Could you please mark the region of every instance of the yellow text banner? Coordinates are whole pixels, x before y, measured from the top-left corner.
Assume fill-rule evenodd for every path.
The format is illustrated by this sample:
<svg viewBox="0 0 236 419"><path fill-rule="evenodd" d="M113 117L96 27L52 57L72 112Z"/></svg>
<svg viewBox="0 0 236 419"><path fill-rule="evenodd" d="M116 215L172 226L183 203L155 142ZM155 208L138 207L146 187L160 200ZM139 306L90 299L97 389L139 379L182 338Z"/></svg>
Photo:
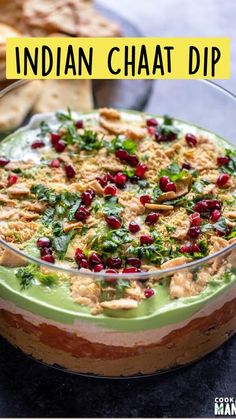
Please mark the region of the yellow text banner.
<svg viewBox="0 0 236 419"><path fill-rule="evenodd" d="M145 79L178 79L207 78L228 79L230 75L230 40L226 38L67 38L7 38L6 65L6 78L11 79Z"/></svg>

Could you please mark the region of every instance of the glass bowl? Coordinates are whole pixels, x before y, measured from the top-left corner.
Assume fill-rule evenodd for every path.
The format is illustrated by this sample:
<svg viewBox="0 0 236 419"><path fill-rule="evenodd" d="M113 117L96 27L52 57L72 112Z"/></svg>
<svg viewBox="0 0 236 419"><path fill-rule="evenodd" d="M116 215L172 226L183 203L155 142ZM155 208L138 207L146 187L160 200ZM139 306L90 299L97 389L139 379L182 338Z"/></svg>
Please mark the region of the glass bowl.
<svg viewBox="0 0 236 419"><path fill-rule="evenodd" d="M15 277L15 270L0 266L0 334L24 352L49 365L57 365L72 372L98 376L121 377L145 375L162 372L188 364L200 358L219 346L236 331L236 271L235 266L236 242L212 255L185 265L133 274L112 274L85 272L66 268L62 265L53 265L22 252L0 238L0 245L9 251L13 261L20 259L22 265L33 264L62 279L65 284L55 289L48 287L43 288L36 285L22 291ZM236 101L233 95L215 84L207 81L193 80L189 81L158 81L155 90L155 107L153 97L150 103L152 113L162 115L167 114L212 132L233 143L236 131L233 117L236 111ZM105 277L111 280L123 279L154 282L156 293L152 298L141 303L141 308L113 311L108 309L105 314L93 315L87 308L79 306L70 298L67 285L72 279L83 283L87 289L93 281L103 281ZM20 118L9 118L4 126L4 113L0 119L1 138L12 132L11 125L24 126L32 114L29 95L22 98L21 89L34 82L26 81L14 83L0 92L0 109L4 109L5 117L16 114L21 104L24 111ZM195 277L214 265L219 271L222 265L227 263L227 271L219 278L213 276L204 290L198 295L172 300L165 294L165 286L174 275L181 275L186 281L189 275ZM139 113L131 113L134 118L138 117Z"/></svg>

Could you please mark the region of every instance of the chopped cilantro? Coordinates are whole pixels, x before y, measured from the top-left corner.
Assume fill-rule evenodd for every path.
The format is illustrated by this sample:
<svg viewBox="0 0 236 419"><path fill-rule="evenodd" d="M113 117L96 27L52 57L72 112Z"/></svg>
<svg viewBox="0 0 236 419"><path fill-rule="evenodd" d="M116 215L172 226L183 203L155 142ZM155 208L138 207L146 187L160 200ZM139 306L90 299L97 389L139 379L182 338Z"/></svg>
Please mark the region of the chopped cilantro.
<svg viewBox="0 0 236 419"><path fill-rule="evenodd" d="M158 125L156 133L161 135L163 141L170 141L174 140L178 137L180 130L172 124L172 119L166 116L164 119L163 124Z"/></svg>
<svg viewBox="0 0 236 419"><path fill-rule="evenodd" d="M223 217L221 217L217 222L213 224L213 225L215 229L223 234L226 234L228 227L226 221L227 220Z"/></svg>
<svg viewBox="0 0 236 419"><path fill-rule="evenodd" d="M173 125L173 118L169 117L171 116L165 115L164 114L163 121L164 125Z"/></svg>
<svg viewBox="0 0 236 419"><path fill-rule="evenodd" d="M230 158L229 162L225 165L220 167L222 172L226 172L230 174L235 175L236 171L236 151L234 150L229 149L225 149L225 155Z"/></svg>
<svg viewBox="0 0 236 419"><path fill-rule="evenodd" d="M52 247L53 249L57 254L60 260L64 258L65 255L69 244L73 237L74 237L76 233L73 229L66 234L63 234L53 238L52 243Z"/></svg>
<svg viewBox="0 0 236 419"><path fill-rule="evenodd" d="M206 241L205 240L201 240L203 241L198 242L198 247L200 248L200 252L195 252L190 256L195 259L199 259L207 256L208 254L208 245Z"/></svg>
<svg viewBox="0 0 236 419"><path fill-rule="evenodd" d="M112 139L111 143L108 144L108 151L114 152L119 149L123 149L132 154L136 152L137 146L135 142L129 139L117 136L113 139Z"/></svg>
<svg viewBox="0 0 236 419"><path fill-rule="evenodd" d="M33 285L36 281L39 281L42 285L47 286L52 286L56 284L58 280L58 278L57 274L53 272L47 273L41 272L39 267L37 265L31 264L29 265L18 269L16 273L17 280L18 278L22 289L26 289Z"/></svg>
<svg viewBox="0 0 236 419"><path fill-rule="evenodd" d="M235 238L236 236L236 227L233 227L233 228L229 235L226 236L226 240L227 239Z"/></svg>
<svg viewBox="0 0 236 419"><path fill-rule="evenodd" d="M85 130L83 134L78 135L77 143L80 149L88 151L97 150L101 149L104 145L103 141L98 138L98 133L94 132L90 130Z"/></svg>
<svg viewBox="0 0 236 419"><path fill-rule="evenodd" d="M134 176L135 174L135 168L129 167L125 167L125 169L123 171L124 174L129 178Z"/></svg>
<svg viewBox="0 0 236 419"><path fill-rule="evenodd" d="M192 187L193 190L198 193L202 193L203 192L203 188L210 183L207 179L197 179L194 183Z"/></svg>
<svg viewBox="0 0 236 419"><path fill-rule="evenodd" d="M97 233L96 235L96 239L94 240L92 245L92 249L97 251L101 251L106 254L115 253L120 253L122 250L121 246L125 244L129 243L133 240L131 236L129 234L128 230L124 228L122 228L118 230L110 230L106 232Z"/></svg>
<svg viewBox="0 0 236 419"><path fill-rule="evenodd" d="M41 219L42 224L46 226L49 226L52 222L54 217L55 209L51 207L50 207L46 209Z"/></svg>
<svg viewBox="0 0 236 419"><path fill-rule="evenodd" d="M45 121L41 121L40 124L40 130L38 134L36 135L39 137L44 137L49 133L50 133L51 130L47 122Z"/></svg>
<svg viewBox="0 0 236 419"><path fill-rule="evenodd" d="M113 215L114 216L119 216L120 214L124 209L125 208L118 203L118 198L113 196L114 197L106 197L104 202L102 206L102 210L104 215L107 216Z"/></svg>
<svg viewBox="0 0 236 419"><path fill-rule="evenodd" d="M166 228L167 232L172 233L176 231L176 227L166 224L164 224Z"/></svg>
<svg viewBox="0 0 236 419"><path fill-rule="evenodd" d="M166 245L163 241L161 237L155 232L154 231L152 235L154 239L154 240L153 244L149 245L140 246L140 245L135 246L135 245L130 246L127 250L127 253L134 256L138 256L141 259L147 260L150 262L155 263L158 265L160 265L169 252L169 250Z"/></svg>
<svg viewBox="0 0 236 419"><path fill-rule="evenodd" d="M66 112L56 112L56 118L61 122L69 121L73 121L72 116L71 110L69 107L67 110L67 114Z"/></svg>
<svg viewBox="0 0 236 419"><path fill-rule="evenodd" d="M51 205L55 205L55 204L57 200L57 196L54 190L53 189L49 189L47 186L40 184L36 185L32 185L30 190L32 194L36 195L37 199L41 201L46 201Z"/></svg>
<svg viewBox="0 0 236 419"><path fill-rule="evenodd" d="M164 176L168 176L172 182L177 182L175 181L180 180L186 177L186 174L187 172L183 170L182 169L177 163L173 162L168 167L161 169L158 176L160 177Z"/></svg>
<svg viewBox="0 0 236 419"><path fill-rule="evenodd" d="M153 190L152 195L155 202L163 193L163 192L158 185L156 185Z"/></svg>

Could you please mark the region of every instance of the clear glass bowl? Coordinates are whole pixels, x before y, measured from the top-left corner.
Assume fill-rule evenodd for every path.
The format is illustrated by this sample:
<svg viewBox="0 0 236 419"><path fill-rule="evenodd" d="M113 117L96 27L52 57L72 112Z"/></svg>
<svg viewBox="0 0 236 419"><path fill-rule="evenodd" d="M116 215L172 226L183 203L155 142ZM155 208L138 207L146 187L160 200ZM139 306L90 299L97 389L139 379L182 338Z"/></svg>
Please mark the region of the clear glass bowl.
<svg viewBox="0 0 236 419"><path fill-rule="evenodd" d="M54 349L54 361L52 355L44 357L42 351L48 351L44 341L41 352L36 349L36 343L33 338L29 349L26 344L22 344L16 335L7 335L7 327L1 333L9 340L24 351L49 364L57 364L74 372L107 376L132 376L138 374L148 374L158 372L191 362L199 358L214 349L227 339L235 330L236 323L235 312L235 269L224 285L220 280L212 280L213 294L203 291L199 304L199 296L187 298L181 302L183 310L187 304L191 308L188 320L196 321L199 316L205 316L207 325L202 342L203 348L200 352L192 350L198 344L198 339L190 345L191 335L190 330L186 331L187 341L185 349L193 354L174 359L170 341L166 344L171 352L170 357L157 363L158 350L152 361L147 362L151 355L150 346L146 347L143 342L134 350L135 339L133 333L138 333L139 327L125 332L125 344L120 351L120 363L113 363L114 370L111 369L111 363L100 354L89 366L87 357L84 364L80 362L84 355L76 355L71 358L75 343L74 338L70 333L76 333L74 329L68 330L64 337L67 341L63 359L61 352L61 338L55 335L51 345ZM235 96L211 82L195 80L188 81L158 81L155 90L155 97L151 98L149 108L153 114L162 115L167 114L210 131L233 143L236 137L236 131L234 117L236 113L236 100ZM197 276L203 269L210 268L215 264L220 268L223 263L227 262L233 266L236 255L236 242L220 251L203 259L169 269L131 274L112 274L112 278L135 279L142 281L149 279L158 282L168 281L174 274L182 272L186 276L192 273ZM40 311L39 306L44 307L45 319L52 319L51 327L57 327L61 334L64 327L60 330L60 326L63 322L63 313L68 316L73 324L78 321L85 321L89 319L89 325L93 324L92 316L84 311L78 311L69 304L62 309L59 304L63 296L58 296L57 303L51 304L44 291L36 301L35 296L21 293L19 306L25 312L18 315L24 316L27 311L37 316ZM77 278L91 278L101 281L110 274L78 271L74 269L68 269L62 266L50 264L25 254L0 238L1 245L12 252L12 258L20 256L24 264L33 263L59 275L63 275L64 279ZM117 325L121 320L122 324L135 318L137 314L136 309L129 312L119 312L118 316L108 312L108 331L104 332L103 341L99 338L97 342L93 334L93 344L109 346L109 351L117 349L117 343L110 338L111 319ZM5 102L4 109L8 113L8 103L7 98L11 95L11 113L19 106L18 101L22 87L33 82L16 82L0 92L0 105ZM148 323L150 313L147 305L139 320L140 330L148 334L151 344L159 348L163 339L181 326L166 331L160 340L153 342L150 336L150 327ZM222 316L213 315L215 310L221 310L229 302L234 305L234 311L230 319L224 321L229 324L219 338L216 331L222 327ZM0 290L5 301L9 298L12 304L16 302L15 294L19 291L13 290L0 278ZM142 362L135 361L135 356L127 358L127 348L130 344L132 348L131 353L137 354L143 353ZM101 328L105 327L106 321L104 317L92 326L99 328L93 332L99 335ZM30 114L28 109L18 125L23 126L29 118ZM222 305L215 307L213 295L216 299L223 295L228 296L220 300ZM180 310L177 303L175 307L169 306L174 320L176 311ZM157 319L153 336L162 328ZM16 320L17 327L25 328L26 334L28 325L20 322L20 327ZM89 340L86 334L83 328L80 338ZM118 327L117 338L122 338L122 328ZM29 317L28 321L35 325L38 319ZM6 134L3 129L0 136L4 138ZM61 319L61 323L55 323L56 318ZM174 339L178 340L179 336L174 334ZM12 129L7 129L8 135ZM214 333L209 331L214 327ZM79 338L78 346L82 344ZM181 321L187 320L182 316ZM211 308L208 314L207 307ZM37 327L35 333L39 333ZM29 334L29 340L33 337Z"/></svg>

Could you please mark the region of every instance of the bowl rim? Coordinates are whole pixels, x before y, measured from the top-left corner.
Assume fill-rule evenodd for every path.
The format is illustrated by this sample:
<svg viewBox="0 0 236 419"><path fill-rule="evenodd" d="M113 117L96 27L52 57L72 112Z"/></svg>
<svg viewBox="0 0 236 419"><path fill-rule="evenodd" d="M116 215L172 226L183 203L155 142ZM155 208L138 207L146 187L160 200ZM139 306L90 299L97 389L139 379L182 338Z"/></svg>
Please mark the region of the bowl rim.
<svg viewBox="0 0 236 419"><path fill-rule="evenodd" d="M52 264L41 260L33 256L27 254L8 243L0 237L0 245L1 245L26 260L39 266L43 266L48 269L66 274L66 273L71 275L97 278L101 280L105 277L111 277L115 279L123 278L133 279L135 280L148 279L151 275L153 278L158 277L168 276L176 272L188 269L196 268L201 265L206 264L210 261L231 251L236 247L236 241L214 253L203 258L192 261L193 262L186 263L166 269L158 269L145 272L141 272L129 274L125 273L117 273L95 272L85 270L81 270L69 268L56 264ZM236 101L236 95L231 92L224 87L217 84L217 83L210 80L202 79L193 79L188 81L195 81L203 83L216 89L230 97ZM22 85L29 83L34 80L17 80L0 90L0 98L1 98L8 93ZM144 114L152 116L155 116L155 114L139 111L135 111L127 109L119 109L120 111L137 114ZM81 115L85 115L93 112L97 112L97 108L87 112L81 112ZM21 129L21 126L16 129Z"/></svg>

